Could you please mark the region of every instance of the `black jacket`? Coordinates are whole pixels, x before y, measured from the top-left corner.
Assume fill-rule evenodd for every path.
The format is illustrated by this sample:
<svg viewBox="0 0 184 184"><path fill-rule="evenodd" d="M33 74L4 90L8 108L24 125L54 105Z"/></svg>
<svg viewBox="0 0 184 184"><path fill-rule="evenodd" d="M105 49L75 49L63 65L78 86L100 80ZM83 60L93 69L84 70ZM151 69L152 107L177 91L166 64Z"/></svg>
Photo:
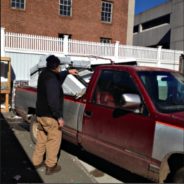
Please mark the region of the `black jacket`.
<svg viewBox="0 0 184 184"><path fill-rule="evenodd" d="M36 115L40 117L52 117L56 119L63 118L63 102L64 100L62 86L61 86L68 73L67 71L64 71L58 74L46 68L41 72L38 79L37 92L36 111Z"/></svg>

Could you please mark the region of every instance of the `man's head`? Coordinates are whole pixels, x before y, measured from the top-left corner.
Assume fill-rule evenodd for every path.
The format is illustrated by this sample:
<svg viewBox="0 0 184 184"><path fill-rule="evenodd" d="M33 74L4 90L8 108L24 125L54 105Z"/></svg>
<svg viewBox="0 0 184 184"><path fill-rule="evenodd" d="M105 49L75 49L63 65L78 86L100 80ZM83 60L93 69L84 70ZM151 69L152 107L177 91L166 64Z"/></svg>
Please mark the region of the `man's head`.
<svg viewBox="0 0 184 184"><path fill-rule="evenodd" d="M48 67L46 68L50 68L49 69L54 71L59 72L60 66L60 62L59 58L53 55L49 55L51 56L48 56L46 60L47 62L46 66Z"/></svg>

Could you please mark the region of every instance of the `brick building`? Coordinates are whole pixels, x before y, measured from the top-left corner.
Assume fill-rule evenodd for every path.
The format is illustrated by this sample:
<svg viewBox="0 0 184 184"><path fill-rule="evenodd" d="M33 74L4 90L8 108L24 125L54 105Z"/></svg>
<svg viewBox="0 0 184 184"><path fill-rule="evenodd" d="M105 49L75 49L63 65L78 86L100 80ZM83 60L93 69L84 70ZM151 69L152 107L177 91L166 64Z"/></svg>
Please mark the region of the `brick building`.
<svg viewBox="0 0 184 184"><path fill-rule="evenodd" d="M6 31L11 32L39 35L58 37L63 37L63 35L69 35L69 37L76 40L80 40L100 42L111 42L120 41L121 44L132 44L133 34L134 1L135 0L1 0L1 26L5 27Z"/></svg>

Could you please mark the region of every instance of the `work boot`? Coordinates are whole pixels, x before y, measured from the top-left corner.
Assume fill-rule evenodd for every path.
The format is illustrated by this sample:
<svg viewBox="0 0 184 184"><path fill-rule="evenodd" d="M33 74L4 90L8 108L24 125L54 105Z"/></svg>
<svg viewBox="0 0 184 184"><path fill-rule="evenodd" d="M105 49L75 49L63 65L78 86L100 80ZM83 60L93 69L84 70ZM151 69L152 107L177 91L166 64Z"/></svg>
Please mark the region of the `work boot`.
<svg viewBox="0 0 184 184"><path fill-rule="evenodd" d="M59 172L61 170L61 166L56 164L55 166L51 167L46 166L46 173L44 174L49 175L50 175L54 173Z"/></svg>

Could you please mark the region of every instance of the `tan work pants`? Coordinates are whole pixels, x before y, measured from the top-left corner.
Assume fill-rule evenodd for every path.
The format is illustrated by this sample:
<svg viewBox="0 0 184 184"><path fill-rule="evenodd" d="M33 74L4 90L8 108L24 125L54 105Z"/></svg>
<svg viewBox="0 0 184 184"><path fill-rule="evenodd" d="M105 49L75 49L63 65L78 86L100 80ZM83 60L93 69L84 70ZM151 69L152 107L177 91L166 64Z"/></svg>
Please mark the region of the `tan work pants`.
<svg viewBox="0 0 184 184"><path fill-rule="evenodd" d="M60 147L61 143L62 133L61 129L59 127L58 123L55 119L47 117L37 117L37 121L41 124L44 130L38 130L37 137L37 141L33 155L32 160L34 165L36 166L42 163L45 152L46 152L46 158L45 162L46 166L51 167L53 167L57 162L57 157Z"/></svg>

